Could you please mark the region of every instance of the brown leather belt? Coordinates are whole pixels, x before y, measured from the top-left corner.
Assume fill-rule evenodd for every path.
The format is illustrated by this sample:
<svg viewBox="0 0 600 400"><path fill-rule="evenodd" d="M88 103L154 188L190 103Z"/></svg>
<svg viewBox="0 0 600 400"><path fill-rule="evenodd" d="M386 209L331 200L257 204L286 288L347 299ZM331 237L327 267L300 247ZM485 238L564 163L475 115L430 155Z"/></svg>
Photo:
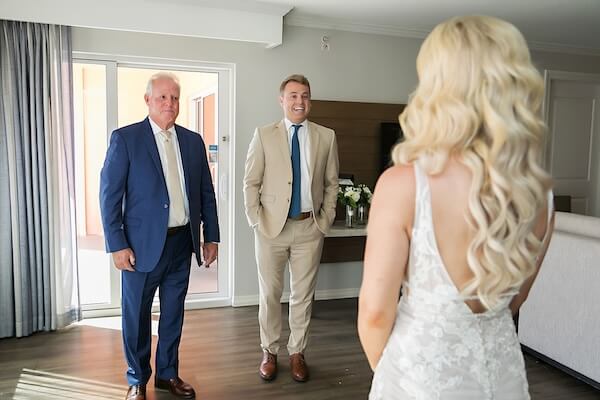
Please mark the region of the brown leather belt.
<svg viewBox="0 0 600 400"><path fill-rule="evenodd" d="M308 218L312 217L312 212L303 212L298 215L299 216L293 217L289 217L287 218L293 220L297 221L304 220Z"/></svg>
<svg viewBox="0 0 600 400"><path fill-rule="evenodd" d="M167 236L172 236L189 227L189 223L187 224L182 226L170 227L167 230Z"/></svg>

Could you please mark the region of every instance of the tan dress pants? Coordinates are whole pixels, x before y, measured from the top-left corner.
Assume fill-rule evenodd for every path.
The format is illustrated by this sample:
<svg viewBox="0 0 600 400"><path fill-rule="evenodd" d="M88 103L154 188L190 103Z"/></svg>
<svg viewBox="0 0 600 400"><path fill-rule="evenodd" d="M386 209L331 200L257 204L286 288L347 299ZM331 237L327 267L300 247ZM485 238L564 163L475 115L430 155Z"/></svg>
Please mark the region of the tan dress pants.
<svg viewBox="0 0 600 400"><path fill-rule="evenodd" d="M290 277L289 320L290 332L287 348L289 354L303 352L307 345L310 321L318 268L322 252L324 236L311 217L300 221L288 219L281 233L273 239L268 239L255 228L255 251L258 269L259 286L260 290L259 299L259 318L261 347L272 354L277 354L279 349L279 340L281 335L282 317L281 298L284 285L284 269L289 263Z"/></svg>

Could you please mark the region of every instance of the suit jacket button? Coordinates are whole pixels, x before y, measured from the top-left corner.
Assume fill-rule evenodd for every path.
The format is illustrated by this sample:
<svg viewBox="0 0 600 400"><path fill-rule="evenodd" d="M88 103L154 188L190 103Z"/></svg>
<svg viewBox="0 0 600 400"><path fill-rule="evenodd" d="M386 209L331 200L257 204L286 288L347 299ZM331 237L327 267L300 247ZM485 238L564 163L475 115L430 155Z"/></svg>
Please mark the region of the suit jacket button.
<svg viewBox="0 0 600 400"><path fill-rule="evenodd" d="M290 182L289 180L288 185L291 185L291 181Z"/></svg>
<svg viewBox="0 0 600 400"><path fill-rule="evenodd" d="M164 208L167 209L168 208L168 204L164 204Z"/></svg>

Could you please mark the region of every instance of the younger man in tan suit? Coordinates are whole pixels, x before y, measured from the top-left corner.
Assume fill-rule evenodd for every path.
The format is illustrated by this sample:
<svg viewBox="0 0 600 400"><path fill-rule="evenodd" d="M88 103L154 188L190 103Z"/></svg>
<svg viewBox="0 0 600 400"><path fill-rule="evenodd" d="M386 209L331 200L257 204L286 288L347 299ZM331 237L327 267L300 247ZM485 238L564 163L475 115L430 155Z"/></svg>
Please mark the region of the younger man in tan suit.
<svg viewBox="0 0 600 400"><path fill-rule="evenodd" d="M263 357L259 370L260 376L266 380L275 379L277 372L277 357L281 327L281 297L284 285L283 279L285 266L289 263L290 275L289 323L291 332L287 347L290 358L291 373L294 380L305 383L309 375L303 353L306 347L318 266L320 261L324 237L334 220L338 187L338 175L339 165L336 139L334 131L307 120L311 105L310 83L303 75L291 75L283 81L280 87L280 102L284 112L284 119L255 130L254 136L250 144L245 167L244 186L245 212L255 234L255 248L260 289L259 312L260 337Z"/></svg>

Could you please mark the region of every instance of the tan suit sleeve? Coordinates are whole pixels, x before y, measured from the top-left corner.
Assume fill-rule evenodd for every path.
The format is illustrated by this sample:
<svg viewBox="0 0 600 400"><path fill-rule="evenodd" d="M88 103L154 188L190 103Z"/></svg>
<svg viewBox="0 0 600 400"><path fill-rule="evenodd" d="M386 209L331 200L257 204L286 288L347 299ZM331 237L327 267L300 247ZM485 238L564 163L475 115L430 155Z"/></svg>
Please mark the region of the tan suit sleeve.
<svg viewBox="0 0 600 400"><path fill-rule="evenodd" d="M327 162L325 168L324 189L323 210L327 218L328 226L332 225L334 221L336 212L337 197L339 188L339 163L337 142L335 134L333 134L328 154Z"/></svg>
<svg viewBox="0 0 600 400"><path fill-rule="evenodd" d="M243 190L245 211L249 225L253 227L258 224L261 210L260 199L260 192L263 182L265 163L265 156L263 146L258 128L257 128L249 146L245 167L245 172L243 182Z"/></svg>

